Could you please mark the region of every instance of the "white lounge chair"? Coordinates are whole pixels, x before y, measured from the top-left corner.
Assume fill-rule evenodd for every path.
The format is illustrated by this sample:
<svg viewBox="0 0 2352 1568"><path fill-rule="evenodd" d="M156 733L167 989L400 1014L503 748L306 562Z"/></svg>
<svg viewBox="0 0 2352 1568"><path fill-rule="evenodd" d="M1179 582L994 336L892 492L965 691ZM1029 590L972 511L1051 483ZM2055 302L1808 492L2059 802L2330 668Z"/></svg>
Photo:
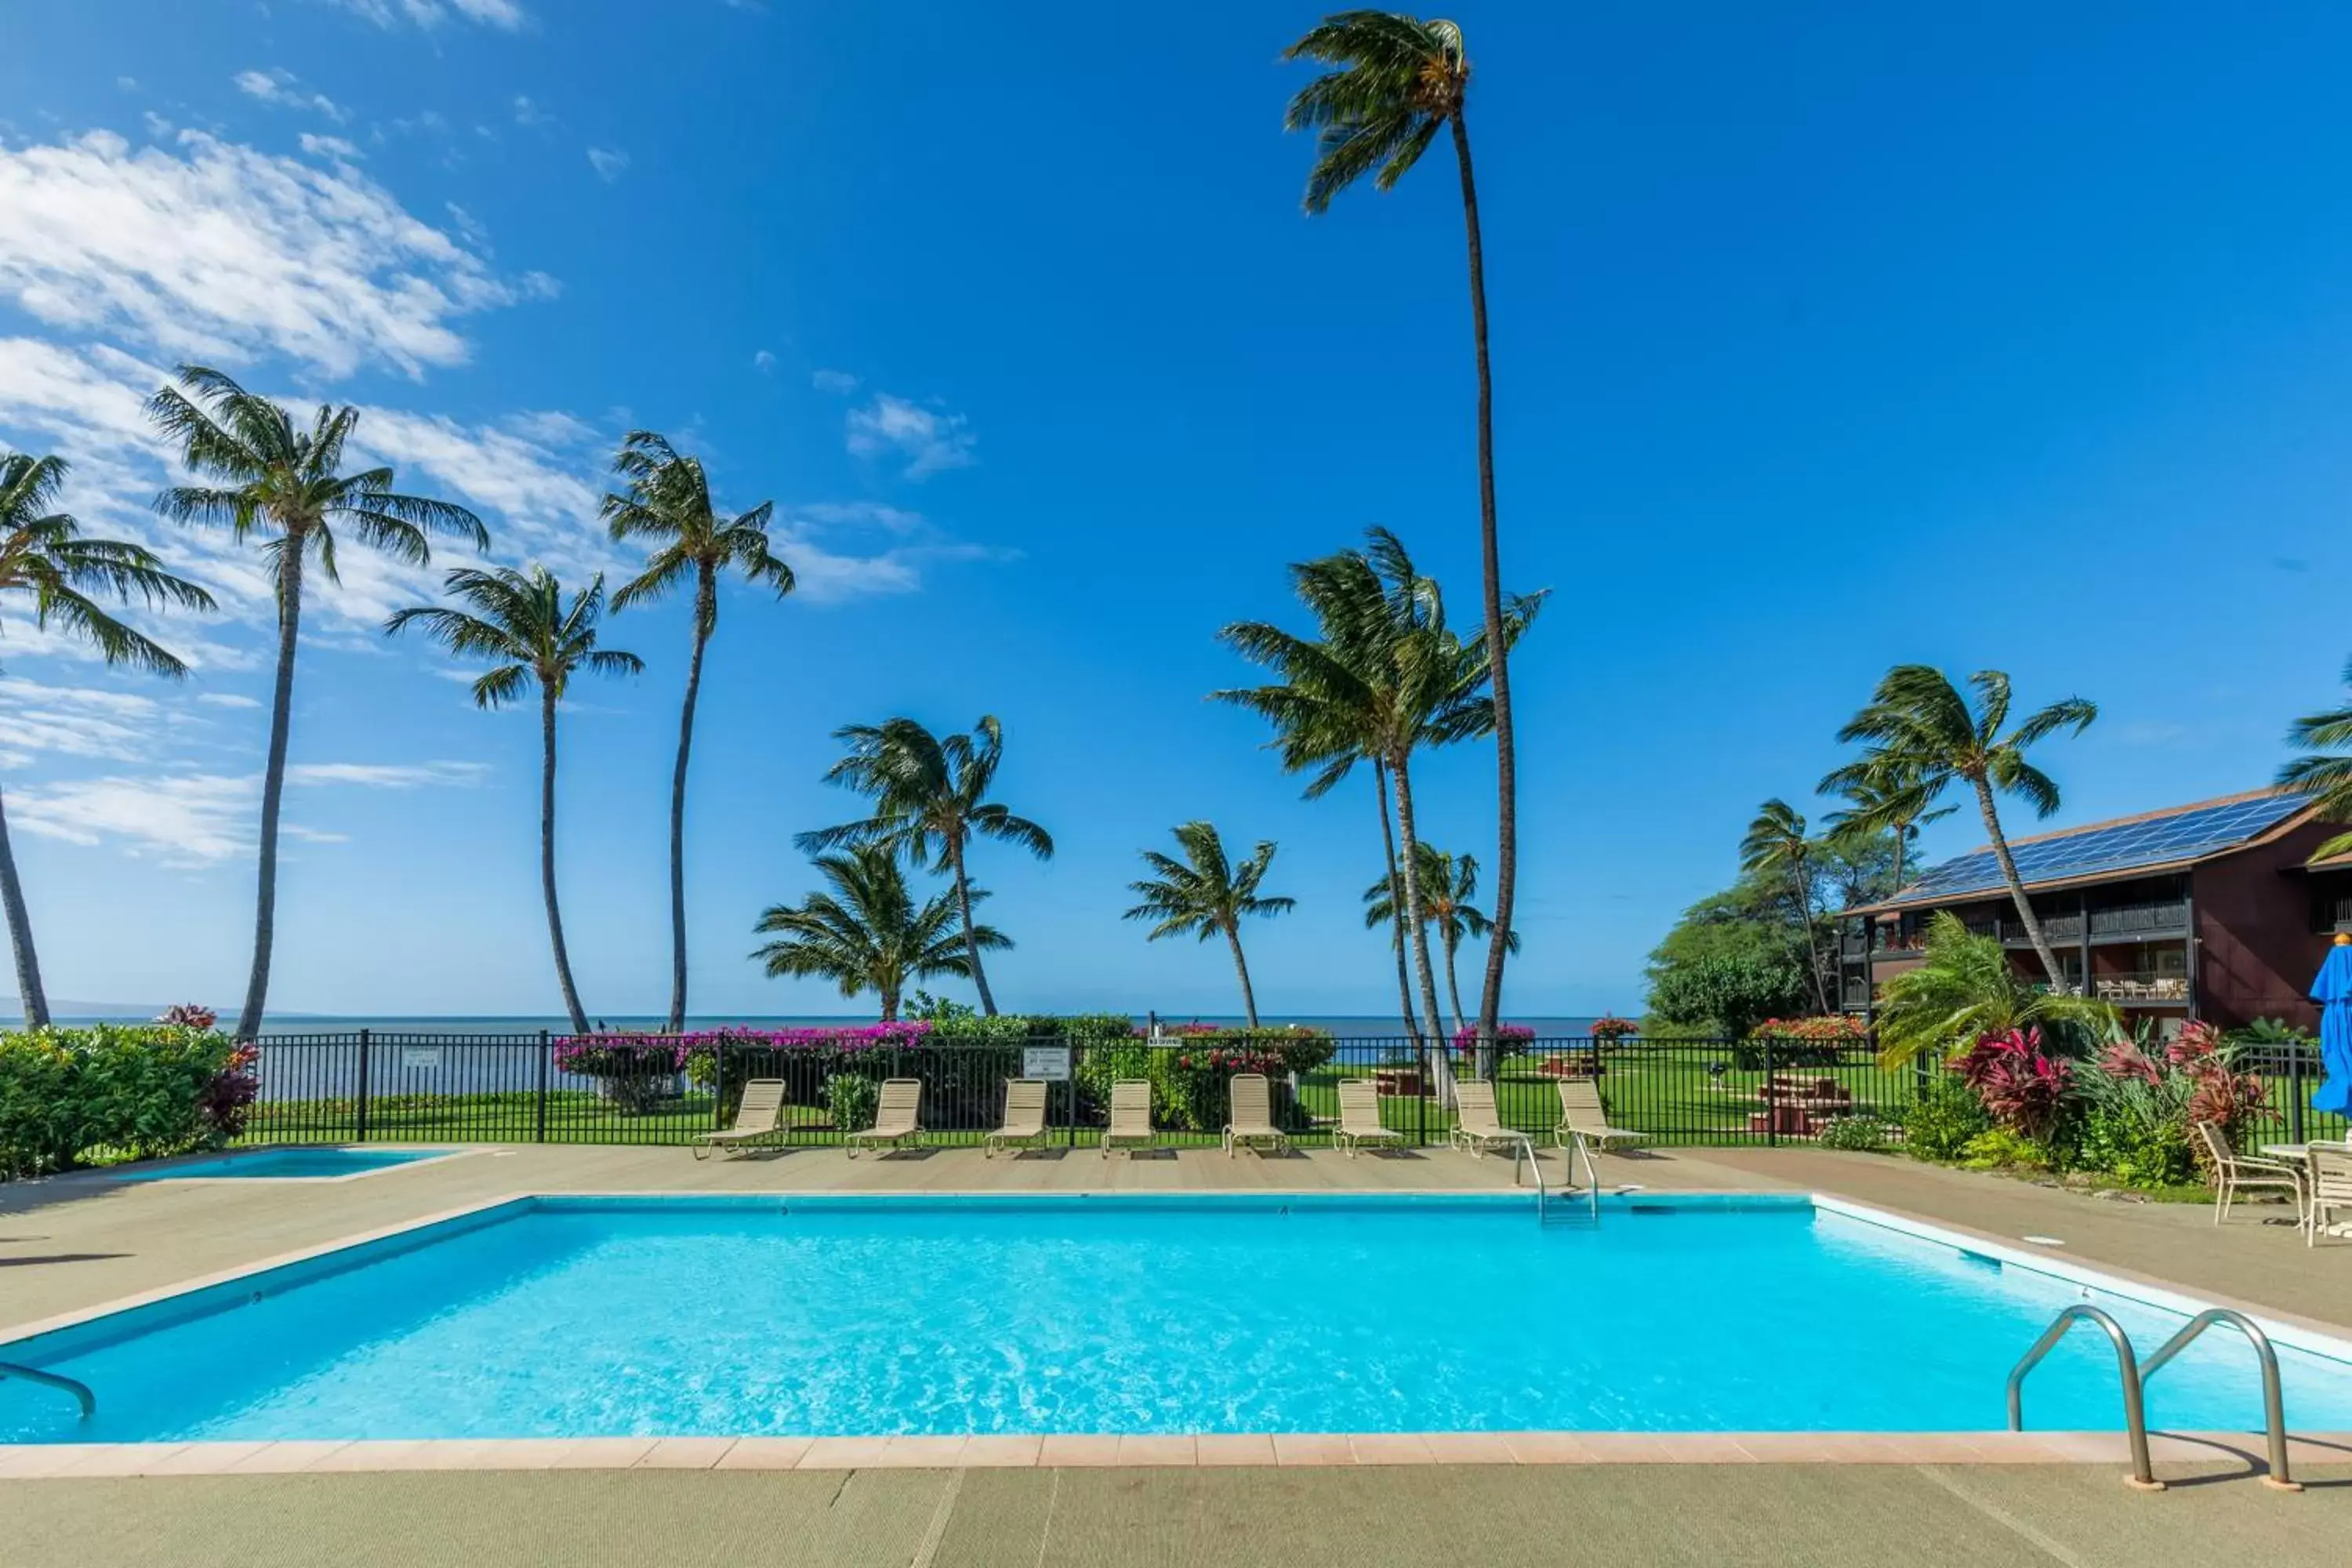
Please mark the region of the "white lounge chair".
<svg viewBox="0 0 2352 1568"><path fill-rule="evenodd" d="M1367 1144L1378 1147L1402 1146L1404 1134L1381 1124L1378 1084L1373 1079L1343 1079L1339 1085L1339 1122L1334 1136L1334 1142L1352 1159L1360 1148Z"/></svg>
<svg viewBox="0 0 2352 1568"><path fill-rule="evenodd" d="M702 1133L696 1140L692 1152L697 1161L707 1157L715 1148L734 1151L764 1143L782 1133L786 1085L782 1079L756 1079L747 1082L731 1127Z"/></svg>
<svg viewBox="0 0 2352 1568"><path fill-rule="evenodd" d="M2279 1187L2288 1189L2295 1202L2299 1217L2305 1217L2306 1194L2303 1172L2288 1162L2237 1154L2217 1126L2210 1122L2198 1122L2194 1129L2211 1163L2216 1194L2213 1224L2220 1225L2226 1217L2238 1192L2243 1188Z"/></svg>
<svg viewBox="0 0 2352 1568"><path fill-rule="evenodd" d="M867 1130L851 1133L847 1139L849 1157L854 1158L860 1148L880 1146L895 1149L919 1145L923 1133L919 1121L921 1082L912 1079L887 1079L880 1086L875 1124Z"/></svg>
<svg viewBox="0 0 2352 1568"><path fill-rule="evenodd" d="M1456 1116L1451 1141L1478 1157L1496 1149L1516 1149L1533 1161L1535 1151L1531 1138L1525 1132L1504 1126L1499 1121L1494 1085L1489 1081L1465 1078L1455 1083Z"/></svg>
<svg viewBox="0 0 2352 1568"><path fill-rule="evenodd" d="M1595 1080L1589 1079L1563 1079L1557 1080L1561 1107L1561 1119L1555 1130L1556 1146L1565 1149L1571 1139L1582 1143L1588 1152L1606 1152L1614 1145L1637 1143L1646 1141L1643 1134L1609 1125Z"/></svg>
<svg viewBox="0 0 2352 1568"><path fill-rule="evenodd" d="M1248 1073L1233 1075L1229 1084L1231 1121L1223 1131L1223 1146L1229 1158L1241 1147L1272 1147L1287 1152L1289 1137L1272 1121L1270 1080L1263 1074Z"/></svg>
<svg viewBox="0 0 2352 1568"><path fill-rule="evenodd" d="M2352 1209L2352 1147L2315 1144L2309 1149L2309 1189L2305 1223L2307 1246L2315 1246L2319 1232L2332 1224L2328 1216L2338 1209Z"/></svg>
<svg viewBox="0 0 2352 1568"><path fill-rule="evenodd" d="M983 1141L983 1158L992 1158L1000 1148L1015 1145L1034 1146L1047 1137L1047 1084L1044 1080L1029 1079L1007 1080L1004 1119L1001 1128L987 1134Z"/></svg>
<svg viewBox="0 0 2352 1568"><path fill-rule="evenodd" d="M1117 1148L1150 1147L1156 1141L1150 1120L1150 1084L1144 1079L1118 1079L1112 1085L1108 1122L1100 1139L1099 1152L1106 1158Z"/></svg>

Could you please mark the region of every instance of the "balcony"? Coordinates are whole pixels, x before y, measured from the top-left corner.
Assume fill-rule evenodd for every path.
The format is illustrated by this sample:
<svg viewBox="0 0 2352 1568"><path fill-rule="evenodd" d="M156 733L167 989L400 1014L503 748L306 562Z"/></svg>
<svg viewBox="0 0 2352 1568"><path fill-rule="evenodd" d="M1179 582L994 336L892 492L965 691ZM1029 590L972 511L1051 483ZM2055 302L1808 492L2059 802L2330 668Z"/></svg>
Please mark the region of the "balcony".
<svg viewBox="0 0 2352 1568"><path fill-rule="evenodd" d="M2141 972L2096 974L2092 979L2096 998L2122 1006L2185 1006L2189 1000L2189 981L2185 975Z"/></svg>
<svg viewBox="0 0 2352 1568"><path fill-rule="evenodd" d="M2185 900L2116 906L2089 910L2090 940L2094 942L2139 940L2147 937L2188 933L2189 909ZM2080 944L2084 934L2084 914L2078 912L2042 914L2041 923L2045 940L2053 946ZM2032 940L2022 922L2011 915L1971 922L1969 929L1977 934L1990 936L2013 946L2030 946Z"/></svg>

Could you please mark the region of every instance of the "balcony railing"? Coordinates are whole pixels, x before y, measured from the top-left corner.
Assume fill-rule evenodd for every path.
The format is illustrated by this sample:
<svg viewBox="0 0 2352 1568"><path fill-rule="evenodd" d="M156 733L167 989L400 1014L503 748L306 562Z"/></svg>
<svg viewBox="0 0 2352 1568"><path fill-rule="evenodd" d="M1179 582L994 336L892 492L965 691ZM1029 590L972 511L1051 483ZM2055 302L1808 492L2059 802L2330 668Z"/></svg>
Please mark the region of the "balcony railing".
<svg viewBox="0 0 2352 1568"><path fill-rule="evenodd" d="M2101 1000L2120 1005L2183 1005L2189 1001L2189 984L2186 975L2147 973L2094 974L2094 994Z"/></svg>
<svg viewBox="0 0 2352 1568"><path fill-rule="evenodd" d="M2127 905L2090 910L2091 932L2094 938L2156 932L2185 931L2189 926L2189 908L2185 900Z"/></svg>

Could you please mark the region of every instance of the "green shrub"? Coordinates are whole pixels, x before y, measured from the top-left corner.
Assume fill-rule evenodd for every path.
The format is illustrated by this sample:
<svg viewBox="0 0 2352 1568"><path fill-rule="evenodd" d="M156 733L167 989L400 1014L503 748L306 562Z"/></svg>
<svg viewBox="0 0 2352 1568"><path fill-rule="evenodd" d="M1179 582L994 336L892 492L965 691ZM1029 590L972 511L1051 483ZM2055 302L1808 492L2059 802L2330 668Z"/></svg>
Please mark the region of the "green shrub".
<svg viewBox="0 0 2352 1568"><path fill-rule="evenodd" d="M1961 1164L1971 1170L2020 1169L2035 1172L2049 1172L2063 1169L2070 1163L2064 1151L2048 1142L2006 1128L1995 1127L1970 1139L1962 1151Z"/></svg>
<svg viewBox="0 0 2352 1568"><path fill-rule="evenodd" d="M1874 1113L1861 1112L1832 1117L1820 1131L1818 1142L1822 1147L1853 1152L1878 1152L1888 1146L1893 1130L1890 1124Z"/></svg>
<svg viewBox="0 0 2352 1568"><path fill-rule="evenodd" d="M1914 1157L1930 1161L1951 1161L1962 1158L1970 1142L1990 1129L1993 1123L1973 1090L1955 1076L1940 1072L1931 1079L1925 1093L1906 1110L1904 1120L1906 1148Z"/></svg>
<svg viewBox="0 0 2352 1568"><path fill-rule="evenodd" d="M226 1037L208 1029L166 1026L101 1025L91 1027L0 1034L0 1174L16 1177L68 1169L99 1148L148 1158L221 1145L233 1136L251 1095L249 1084L225 1081L242 1078L249 1059Z"/></svg>
<svg viewBox="0 0 2352 1568"><path fill-rule="evenodd" d="M2191 1184L2199 1180L2198 1155L2185 1113L2152 1122L2130 1112L2105 1105L2095 1105L2084 1118L2076 1154L2080 1166L2113 1176L2127 1187L2152 1190Z"/></svg>
<svg viewBox="0 0 2352 1568"><path fill-rule="evenodd" d="M879 1098L879 1087L877 1079L858 1074L844 1072L828 1078L825 1084L825 1094L831 1120L836 1131L845 1132L861 1131L874 1125Z"/></svg>
<svg viewBox="0 0 2352 1568"><path fill-rule="evenodd" d="M80 1106L72 1089L77 1066L70 1053L54 1035L13 1033L0 1035L0 1177L16 1178L68 1167L79 1148Z"/></svg>

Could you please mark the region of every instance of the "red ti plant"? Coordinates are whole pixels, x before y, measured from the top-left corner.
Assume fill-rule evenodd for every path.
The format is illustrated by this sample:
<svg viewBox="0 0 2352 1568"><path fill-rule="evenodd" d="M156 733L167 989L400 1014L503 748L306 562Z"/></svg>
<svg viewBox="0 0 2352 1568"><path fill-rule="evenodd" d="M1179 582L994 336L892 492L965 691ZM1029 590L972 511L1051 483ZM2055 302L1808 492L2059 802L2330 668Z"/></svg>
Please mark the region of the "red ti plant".
<svg viewBox="0 0 2352 1568"><path fill-rule="evenodd" d="M2065 1060L2045 1054L2039 1027L1985 1035L1954 1064L1963 1079L1979 1096L1987 1111L2002 1126L2030 1139L2044 1140L2055 1130L2070 1089L2071 1068Z"/></svg>

